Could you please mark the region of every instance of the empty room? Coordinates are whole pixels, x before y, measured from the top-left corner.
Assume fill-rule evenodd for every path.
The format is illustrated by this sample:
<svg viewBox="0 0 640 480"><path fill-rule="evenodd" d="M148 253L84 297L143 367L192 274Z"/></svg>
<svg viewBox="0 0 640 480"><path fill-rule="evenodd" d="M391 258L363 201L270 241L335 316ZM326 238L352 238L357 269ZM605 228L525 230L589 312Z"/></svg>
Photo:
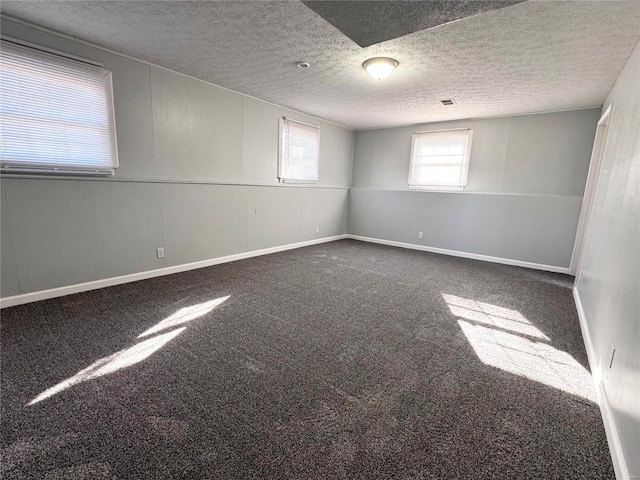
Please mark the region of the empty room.
<svg viewBox="0 0 640 480"><path fill-rule="evenodd" d="M0 203L1 475L3 479L135 480L140 479L514 479L640 479L640 1L482 0L4 1L0 4Z"/></svg>

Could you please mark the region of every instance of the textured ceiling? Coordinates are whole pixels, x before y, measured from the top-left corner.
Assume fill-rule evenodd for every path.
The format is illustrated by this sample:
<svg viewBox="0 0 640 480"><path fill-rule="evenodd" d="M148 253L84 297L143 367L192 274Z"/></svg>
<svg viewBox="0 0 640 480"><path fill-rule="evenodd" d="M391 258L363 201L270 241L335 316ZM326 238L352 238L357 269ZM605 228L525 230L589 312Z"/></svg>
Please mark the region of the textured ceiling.
<svg viewBox="0 0 640 480"><path fill-rule="evenodd" d="M201 1L197 2L135 1L43 1L16 2L2 1L0 8L6 14L247 94L356 129L373 128L466 118L573 109L600 105L640 36L640 1L530 1L416 32L363 49L300 1ZM360 67L364 60L376 56L391 56L401 63L394 73L382 82L373 79ZM454 98L456 106L440 106L439 99ZM309 69L295 67L300 60L312 63Z"/></svg>
<svg viewBox="0 0 640 480"><path fill-rule="evenodd" d="M525 0L431 0L427 1L415 0L302 0L304 4L313 10L360 46L366 47L422 30L451 22L459 19L476 15L521 2Z"/></svg>

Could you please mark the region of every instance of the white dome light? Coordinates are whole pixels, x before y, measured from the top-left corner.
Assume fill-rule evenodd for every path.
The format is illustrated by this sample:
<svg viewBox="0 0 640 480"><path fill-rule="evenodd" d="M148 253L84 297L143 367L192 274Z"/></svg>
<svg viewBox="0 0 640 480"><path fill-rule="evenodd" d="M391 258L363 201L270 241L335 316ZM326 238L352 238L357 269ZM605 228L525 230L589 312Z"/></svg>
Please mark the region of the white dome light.
<svg viewBox="0 0 640 480"><path fill-rule="evenodd" d="M378 80L381 80L385 78L397 67L398 63L396 60L390 58L384 57L375 57L377 58L372 58L364 62L363 66L368 73L374 78Z"/></svg>

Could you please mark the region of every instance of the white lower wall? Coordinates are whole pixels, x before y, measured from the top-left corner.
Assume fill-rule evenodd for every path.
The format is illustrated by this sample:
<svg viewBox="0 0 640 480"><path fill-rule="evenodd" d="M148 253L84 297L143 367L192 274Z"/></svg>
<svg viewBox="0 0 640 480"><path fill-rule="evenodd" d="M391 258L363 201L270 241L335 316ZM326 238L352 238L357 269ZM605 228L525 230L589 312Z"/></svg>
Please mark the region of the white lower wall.
<svg viewBox="0 0 640 480"><path fill-rule="evenodd" d="M23 304L97 289L177 273L211 266L269 254L342 239L348 237L345 235L336 236L323 238L257 250L178 265L171 267L167 267L125 275L61 287L0 298L0 308L10 307Z"/></svg>
<svg viewBox="0 0 640 480"><path fill-rule="evenodd" d="M602 368L600 360L591 341L592 337L578 290L574 287L573 294L578 314L582 334L584 341L595 390L597 401L599 406L612 459L617 480L631 480L624 456L621 440L610 404L602 380Z"/></svg>
<svg viewBox="0 0 640 480"><path fill-rule="evenodd" d="M340 235L346 232L348 190L343 189L230 185L164 184L152 183L75 180L53 180L2 178L1 183L2 201L2 298L128 275L259 250ZM165 258L156 258L156 247L165 247Z"/></svg>
<svg viewBox="0 0 640 480"><path fill-rule="evenodd" d="M555 271L568 271L582 199L581 197L526 195L511 195L396 191L353 188L349 194L349 234L411 244L416 246L453 251L526 263L555 267ZM424 235L419 239L419 231Z"/></svg>
<svg viewBox="0 0 640 480"><path fill-rule="evenodd" d="M348 234L344 237L361 241L427 252L470 259L515 266L532 269L552 272L568 274L569 268L560 267L505 258L472 253L463 251L445 249L388 240L378 238L358 236L356 235Z"/></svg>

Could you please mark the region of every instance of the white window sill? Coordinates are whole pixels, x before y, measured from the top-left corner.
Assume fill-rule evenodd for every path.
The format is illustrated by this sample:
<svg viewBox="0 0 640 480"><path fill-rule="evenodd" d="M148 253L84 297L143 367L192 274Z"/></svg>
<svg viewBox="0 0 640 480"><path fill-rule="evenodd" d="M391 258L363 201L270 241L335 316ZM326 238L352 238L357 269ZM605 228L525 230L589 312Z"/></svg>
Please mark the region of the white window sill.
<svg viewBox="0 0 640 480"><path fill-rule="evenodd" d="M464 191L465 186L419 186L409 185L410 190L422 191L439 192L457 192Z"/></svg>
<svg viewBox="0 0 640 480"><path fill-rule="evenodd" d="M317 180L302 180L284 179L280 178L279 181L281 183L289 184L293 184L312 185L317 184L320 182Z"/></svg>

